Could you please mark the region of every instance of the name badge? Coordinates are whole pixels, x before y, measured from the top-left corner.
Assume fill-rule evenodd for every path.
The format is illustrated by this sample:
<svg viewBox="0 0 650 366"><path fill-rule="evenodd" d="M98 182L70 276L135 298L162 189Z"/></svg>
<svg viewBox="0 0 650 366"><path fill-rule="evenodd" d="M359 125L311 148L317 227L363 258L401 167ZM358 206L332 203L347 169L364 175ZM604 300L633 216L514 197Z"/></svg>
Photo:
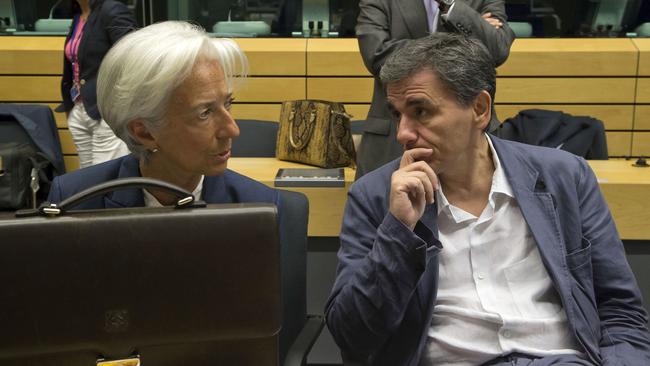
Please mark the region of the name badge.
<svg viewBox="0 0 650 366"><path fill-rule="evenodd" d="M76 84L72 86L70 90L70 95L73 102L75 102L78 98L80 96L80 92L78 87Z"/></svg>

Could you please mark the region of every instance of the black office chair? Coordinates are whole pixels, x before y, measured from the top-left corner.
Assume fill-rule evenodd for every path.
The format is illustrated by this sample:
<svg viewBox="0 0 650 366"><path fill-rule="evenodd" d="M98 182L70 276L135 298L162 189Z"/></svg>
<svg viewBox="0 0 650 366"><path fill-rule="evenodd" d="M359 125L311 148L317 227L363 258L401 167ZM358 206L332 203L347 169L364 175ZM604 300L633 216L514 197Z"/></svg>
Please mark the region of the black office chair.
<svg viewBox="0 0 650 366"><path fill-rule="evenodd" d="M307 258L307 234L309 207L307 198L303 193L280 190L280 204L283 215L281 225L281 275L283 308L282 315L283 322L280 334L280 363L289 366L305 365L308 353L314 344L324 325L323 317L319 316L308 316L306 312L306 280Z"/></svg>
<svg viewBox="0 0 650 366"><path fill-rule="evenodd" d="M240 136L233 140L232 149L232 157L275 157L276 142L278 129L278 123L273 121L253 120L236 120L240 130Z"/></svg>

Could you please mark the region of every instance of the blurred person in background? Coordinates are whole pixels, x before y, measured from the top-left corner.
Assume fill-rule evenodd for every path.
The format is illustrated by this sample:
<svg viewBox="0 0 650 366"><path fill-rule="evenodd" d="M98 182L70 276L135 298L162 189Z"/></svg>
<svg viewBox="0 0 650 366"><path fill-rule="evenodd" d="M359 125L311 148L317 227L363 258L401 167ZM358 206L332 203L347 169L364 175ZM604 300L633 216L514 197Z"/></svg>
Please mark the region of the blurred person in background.
<svg viewBox="0 0 650 366"><path fill-rule="evenodd" d="M360 9L356 30L361 55L366 67L375 78L372 102L368 115L365 129L358 152L356 178L361 176L385 164L401 155L403 150L396 139L397 126L387 107L385 88L379 79L379 73L386 59L396 50L400 48L410 39L418 39L437 32L446 32L459 34L480 40L488 49L495 66L501 65L508 57L511 45L515 37L513 31L508 27L504 0L404 0L400 1L386 0L361 0L359 5ZM499 123L495 113L488 128L491 131L496 129Z"/></svg>
<svg viewBox="0 0 650 366"><path fill-rule="evenodd" d="M137 27L133 14L123 3L115 0L75 0L72 4L74 16L70 31L66 38L64 52L64 66L61 84L62 105L57 108L57 112L66 111L68 127L72 135L79 157L80 168L82 168L128 154L129 150L124 142L117 137L103 119L98 109L96 92L97 84L97 74L102 60L110 48L123 36Z"/></svg>

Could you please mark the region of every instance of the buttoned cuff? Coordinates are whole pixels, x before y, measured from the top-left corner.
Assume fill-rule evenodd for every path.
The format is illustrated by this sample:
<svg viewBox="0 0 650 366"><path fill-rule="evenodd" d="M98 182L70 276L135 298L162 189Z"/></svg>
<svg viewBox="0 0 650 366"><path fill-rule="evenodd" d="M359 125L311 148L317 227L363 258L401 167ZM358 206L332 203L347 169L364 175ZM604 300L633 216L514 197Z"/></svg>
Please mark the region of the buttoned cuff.
<svg viewBox="0 0 650 366"><path fill-rule="evenodd" d="M425 225L422 222L418 221L413 231L393 215L389 212L385 217L382 223L379 227L380 235L393 238L391 239L398 242L410 251L428 250L432 249L439 250L442 248L440 243L432 231Z"/></svg>

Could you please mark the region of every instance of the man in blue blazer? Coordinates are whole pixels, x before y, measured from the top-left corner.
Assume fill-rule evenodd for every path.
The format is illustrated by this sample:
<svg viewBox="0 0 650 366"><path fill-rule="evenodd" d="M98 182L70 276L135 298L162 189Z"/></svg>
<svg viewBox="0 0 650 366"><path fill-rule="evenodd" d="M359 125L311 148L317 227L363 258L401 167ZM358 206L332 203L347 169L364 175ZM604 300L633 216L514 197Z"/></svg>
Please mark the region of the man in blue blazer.
<svg viewBox="0 0 650 366"><path fill-rule="evenodd" d="M484 132L489 122L497 77L487 49L478 41L451 34L436 34L410 42L389 58L381 73L391 111L398 121L397 139L405 150L402 157L364 176L351 187L342 225L337 278L326 306L327 324L345 359L371 365L650 365L650 338L640 292L625 257L623 246L592 171L583 159L562 151L500 140Z"/></svg>

